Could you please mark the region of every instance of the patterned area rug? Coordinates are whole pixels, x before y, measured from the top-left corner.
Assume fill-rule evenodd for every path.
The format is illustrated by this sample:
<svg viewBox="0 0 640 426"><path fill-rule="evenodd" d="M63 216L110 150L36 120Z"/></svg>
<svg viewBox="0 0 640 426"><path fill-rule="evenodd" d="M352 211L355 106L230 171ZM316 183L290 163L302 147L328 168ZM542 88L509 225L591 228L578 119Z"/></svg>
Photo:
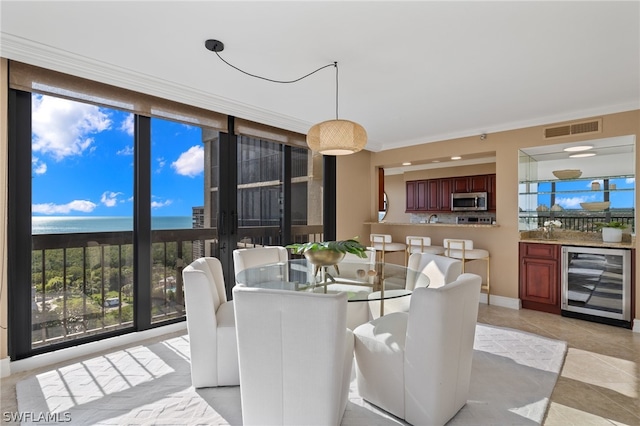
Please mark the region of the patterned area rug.
<svg viewBox="0 0 640 426"><path fill-rule="evenodd" d="M92 425L242 425L239 387L195 389L190 385L188 336L181 336L148 345L143 345L117 351L26 378L17 384L18 411L31 414L22 424L51 424ZM477 324L470 395L467 405L447 424L452 425L476 425L541 424L566 353L566 343L515 330ZM358 394L356 382L353 376L349 402L341 425L401 425L405 423L362 400Z"/></svg>

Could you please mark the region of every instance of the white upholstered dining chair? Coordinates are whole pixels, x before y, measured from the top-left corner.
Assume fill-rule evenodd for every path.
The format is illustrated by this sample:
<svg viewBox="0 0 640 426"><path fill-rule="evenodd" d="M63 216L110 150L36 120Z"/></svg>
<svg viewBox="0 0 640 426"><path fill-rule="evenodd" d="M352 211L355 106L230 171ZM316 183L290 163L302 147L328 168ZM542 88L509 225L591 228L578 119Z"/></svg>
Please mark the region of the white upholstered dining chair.
<svg viewBox="0 0 640 426"><path fill-rule="evenodd" d="M412 293L409 313L399 312L389 314L357 327L354 331L355 341L356 375L359 393L364 399L413 425L444 425L466 404L469 389L481 277L475 274L461 274L455 282L438 288L418 288Z"/></svg>
<svg viewBox="0 0 640 426"><path fill-rule="evenodd" d="M186 318L190 349L191 377L193 386L197 388L239 385L238 356L236 338L234 307L233 301L227 301L224 278L221 263L217 258L209 257L203 257L195 260L189 265L183 269L183 276L186 312Z"/></svg>
<svg viewBox="0 0 640 426"><path fill-rule="evenodd" d="M437 288L454 282L462 272L462 261L435 254L425 253L413 253L409 258L407 265L406 280L405 289L412 291L419 287ZM411 295L407 296L386 300L384 306L384 313L387 314L395 312L409 312L410 302ZM370 317L373 319L380 317L380 301L376 300L369 300ZM375 297L375 292L371 294Z"/></svg>
<svg viewBox="0 0 640 426"><path fill-rule="evenodd" d="M347 293L324 294L255 288L250 288L238 283L233 290L236 319L239 356L241 405L244 425L340 425L347 403L353 361L353 334L346 326Z"/></svg>
<svg viewBox="0 0 640 426"><path fill-rule="evenodd" d="M236 249L233 251L234 271L236 278L239 273L246 269L269 264L283 263L288 261L288 251L285 247L279 246L264 246L262 247ZM279 278L287 282L287 278L286 274L288 270L284 265L281 271L284 276Z"/></svg>

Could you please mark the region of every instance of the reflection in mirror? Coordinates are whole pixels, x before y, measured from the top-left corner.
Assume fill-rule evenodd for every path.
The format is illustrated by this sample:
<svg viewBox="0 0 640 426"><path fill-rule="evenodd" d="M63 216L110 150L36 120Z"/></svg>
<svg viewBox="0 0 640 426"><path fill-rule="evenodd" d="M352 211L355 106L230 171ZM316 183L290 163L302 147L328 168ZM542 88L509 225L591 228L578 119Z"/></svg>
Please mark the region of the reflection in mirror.
<svg viewBox="0 0 640 426"><path fill-rule="evenodd" d="M388 200L386 192L383 195L383 209L378 211L378 220L381 221L384 219L388 211Z"/></svg>
<svg viewBox="0 0 640 426"><path fill-rule="evenodd" d="M631 135L583 142L568 142L560 144L526 148L519 152L519 230L532 230L542 228L547 221L556 220L561 221L563 230L587 232L598 232L598 223L620 222L626 225L626 232L631 233L635 232L635 136Z"/></svg>

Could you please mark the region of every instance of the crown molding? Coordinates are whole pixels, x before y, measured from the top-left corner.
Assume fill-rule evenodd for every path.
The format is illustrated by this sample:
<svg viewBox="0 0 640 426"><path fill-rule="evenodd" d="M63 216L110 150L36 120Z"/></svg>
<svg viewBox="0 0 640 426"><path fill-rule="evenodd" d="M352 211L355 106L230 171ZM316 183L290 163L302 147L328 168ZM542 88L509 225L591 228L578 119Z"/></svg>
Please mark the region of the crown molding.
<svg viewBox="0 0 640 426"><path fill-rule="evenodd" d="M286 115L279 114L205 92L199 89L179 84L104 62L38 43L9 34L0 32L0 56L5 58L80 77L166 99L190 105L300 133L305 134L313 123L305 122Z"/></svg>

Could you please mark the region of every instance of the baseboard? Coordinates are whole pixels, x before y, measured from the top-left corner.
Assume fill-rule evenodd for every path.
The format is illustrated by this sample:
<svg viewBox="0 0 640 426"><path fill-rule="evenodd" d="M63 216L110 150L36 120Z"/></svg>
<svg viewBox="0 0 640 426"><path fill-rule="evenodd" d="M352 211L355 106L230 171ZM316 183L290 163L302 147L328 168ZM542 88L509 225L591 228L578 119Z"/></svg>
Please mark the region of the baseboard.
<svg viewBox="0 0 640 426"><path fill-rule="evenodd" d="M490 305L504 307L517 310L521 309L521 303L519 298L513 298L495 295L491 294L490 297ZM487 293L481 293L480 298L480 303L487 304Z"/></svg>
<svg viewBox="0 0 640 426"><path fill-rule="evenodd" d="M66 361L78 357L87 356L117 347L117 346L128 345L148 339L168 334L186 330L186 321L142 331L123 335L55 351L16 361L11 361L7 358L0 360L2 378L19 372L31 370Z"/></svg>

